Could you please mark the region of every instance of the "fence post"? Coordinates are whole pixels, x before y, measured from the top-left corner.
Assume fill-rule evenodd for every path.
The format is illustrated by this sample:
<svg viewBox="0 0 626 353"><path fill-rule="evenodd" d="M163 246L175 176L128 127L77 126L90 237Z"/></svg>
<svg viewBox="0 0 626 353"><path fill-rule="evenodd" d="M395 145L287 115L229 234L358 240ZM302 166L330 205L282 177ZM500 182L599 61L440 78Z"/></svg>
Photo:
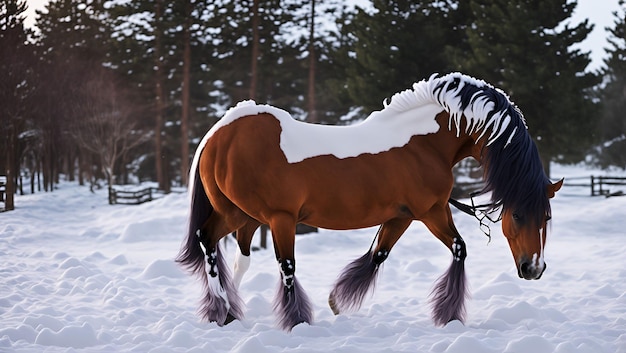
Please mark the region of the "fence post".
<svg viewBox="0 0 626 353"><path fill-rule="evenodd" d="M595 191L594 176L592 175L590 176L591 182L591 196L595 196Z"/></svg>
<svg viewBox="0 0 626 353"><path fill-rule="evenodd" d="M109 200L109 204L112 205L116 203L116 199L115 190L110 186L109 185L108 192Z"/></svg>
<svg viewBox="0 0 626 353"><path fill-rule="evenodd" d="M604 177L600 176L598 177L599 181L598 179L599 194L597 195L603 195L604 193L602 187L603 182L603 178Z"/></svg>
<svg viewBox="0 0 626 353"><path fill-rule="evenodd" d="M5 202L5 191L6 185L4 181L4 176L0 176L0 202Z"/></svg>

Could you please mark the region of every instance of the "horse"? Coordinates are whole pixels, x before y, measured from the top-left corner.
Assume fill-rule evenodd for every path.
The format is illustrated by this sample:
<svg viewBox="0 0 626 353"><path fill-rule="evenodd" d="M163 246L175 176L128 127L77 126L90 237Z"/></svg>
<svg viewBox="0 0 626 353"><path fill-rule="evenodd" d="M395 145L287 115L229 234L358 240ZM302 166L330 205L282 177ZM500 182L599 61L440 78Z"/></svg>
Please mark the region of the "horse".
<svg viewBox="0 0 626 353"><path fill-rule="evenodd" d="M481 80L459 73L434 75L383 101L383 107L359 123L347 127L302 123L280 108L244 100L229 110L206 134L196 150L190 173L190 212L188 232L176 260L191 273L199 276L205 287L199 313L203 318L220 326L243 318L244 305L237 291L242 277L250 264L250 244L255 231L262 223L270 226L280 278L273 306L278 326L288 331L300 323L312 323L312 303L297 278L294 248L296 223L323 228L341 230L380 226L370 249L345 267L334 284L328 302L334 314L358 310L367 294L372 292L379 268L388 257L394 245L413 221L420 221L451 251L452 259L448 270L437 280L430 298L433 323L442 326L453 320L465 321L465 303L468 292L464 264L467 254L465 242L455 227L449 202L453 184L453 166L463 158L472 157L481 163L484 172L482 193L490 194L489 211L500 212L503 233L507 239L520 279L540 279L546 268L544 249L551 212L549 201L561 187L563 180L552 184L545 173L535 144L528 132L522 113L503 91ZM235 231L238 246L232 275L224 259L218 240Z"/></svg>

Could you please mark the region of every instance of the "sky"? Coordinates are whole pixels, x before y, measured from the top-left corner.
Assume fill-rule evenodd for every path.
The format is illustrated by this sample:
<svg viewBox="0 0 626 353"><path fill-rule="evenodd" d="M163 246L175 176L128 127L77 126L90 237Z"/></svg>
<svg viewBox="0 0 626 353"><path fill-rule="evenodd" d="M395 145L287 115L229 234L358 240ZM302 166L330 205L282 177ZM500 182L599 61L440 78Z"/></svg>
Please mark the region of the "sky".
<svg viewBox="0 0 626 353"><path fill-rule="evenodd" d="M603 58L607 57L604 50L608 45L606 40L608 33L605 28L613 25L614 20L612 13L619 9L618 0L579 0L572 21L573 25L577 24L589 17L591 23L595 24L594 29L583 43L581 43L581 49L585 51L591 51L591 57L592 61L589 67L590 70L594 70L603 66ZM33 24L35 20L35 10L44 8L48 0L27 0L28 7L26 24L28 26ZM361 4L364 0L358 0Z"/></svg>

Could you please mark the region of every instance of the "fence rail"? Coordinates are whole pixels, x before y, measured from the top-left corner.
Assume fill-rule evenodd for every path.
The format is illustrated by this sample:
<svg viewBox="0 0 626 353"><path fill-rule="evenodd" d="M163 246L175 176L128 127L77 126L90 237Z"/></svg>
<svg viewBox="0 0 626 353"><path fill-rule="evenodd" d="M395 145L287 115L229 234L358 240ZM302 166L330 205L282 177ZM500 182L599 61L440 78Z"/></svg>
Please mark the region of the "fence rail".
<svg viewBox="0 0 626 353"><path fill-rule="evenodd" d="M458 199L461 198L465 198L469 197L471 193L479 190L483 188L484 183L481 179L480 181L473 181L455 182L453 188L452 192L451 197Z"/></svg>
<svg viewBox="0 0 626 353"><path fill-rule="evenodd" d="M157 188L149 187L144 189L135 191L131 191L117 190L113 188L109 188L109 204L137 205L154 200L157 195L161 195L163 192Z"/></svg>

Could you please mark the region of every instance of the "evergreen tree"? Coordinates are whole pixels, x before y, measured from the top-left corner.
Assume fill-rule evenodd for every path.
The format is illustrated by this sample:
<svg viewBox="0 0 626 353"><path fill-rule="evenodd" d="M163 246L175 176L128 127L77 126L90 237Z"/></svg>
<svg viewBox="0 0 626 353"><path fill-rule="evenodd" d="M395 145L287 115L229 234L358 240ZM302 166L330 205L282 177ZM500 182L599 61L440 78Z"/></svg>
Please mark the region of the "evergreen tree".
<svg viewBox="0 0 626 353"><path fill-rule="evenodd" d="M83 98L84 84L107 63L107 56L110 49L110 32L105 22L104 7L102 1L82 0L57 0L48 3L45 11L38 11L37 24L39 32L36 38L38 61L37 67L38 79L37 95L40 108L37 118L42 140L42 157L45 190L51 190L54 183L58 182L58 176L62 171L73 180L75 167L77 160L80 170L92 179L92 167L80 162L92 157L72 139L69 128L76 125L75 121L84 118L75 109L76 103Z"/></svg>
<svg viewBox="0 0 626 353"><path fill-rule="evenodd" d="M175 91L173 83L168 79L175 65L171 59L174 54L171 49L172 40L167 38L172 21L172 3L161 0L155 1L134 1L117 4L108 10L113 23L114 50L111 58L112 66L126 77L129 86L133 88L137 98L136 104L142 109L136 113L140 116L141 127L152 132L152 150L144 150L141 163L136 171L140 179L147 178L157 181L160 189L169 190L170 186L169 161L173 152L165 147L168 136L166 128L167 113L172 111L171 106L170 92Z"/></svg>
<svg viewBox="0 0 626 353"><path fill-rule="evenodd" d="M467 29L468 40L473 54L459 64L467 72L490 82L506 91L525 114L531 135L535 137L545 168L549 172L549 161L574 162L582 160L594 141L598 119L596 104L591 100L592 88L599 83L598 75L584 71L590 61L588 54L572 47L584 40L593 27L586 20L572 27L568 21L577 3L564 0L471 0L470 4L473 14L473 25Z"/></svg>
<svg viewBox="0 0 626 353"><path fill-rule="evenodd" d="M0 7L0 58L0 118L0 174L7 176L7 185L5 207L8 211L14 208L13 196L17 178L19 174L20 157L25 149L23 141L21 141L24 131L29 128L27 118L30 112L29 108L33 87L31 67L33 63L31 51L31 46L27 44L29 32L24 26L24 13L27 7L25 1L15 0L0 0Z"/></svg>
<svg viewBox="0 0 626 353"><path fill-rule="evenodd" d="M348 43L339 31L344 22L353 14L343 1L331 0L301 0L294 15L294 32L301 33L294 42L297 57L296 64L301 73L295 79L304 83L297 86L304 91L300 92L304 98L300 105L295 110L297 115L306 116L306 120L310 122L328 124L338 124L343 123L339 119L347 113L351 107L345 87L347 76L346 70L341 67L340 57L348 51ZM336 26L328 25L332 22L336 22Z"/></svg>
<svg viewBox="0 0 626 353"><path fill-rule="evenodd" d="M194 46L194 38L193 27L199 22L197 12L200 3L188 1L180 2L159 1L137 1L121 3L111 7L108 12L113 20L115 45L112 57L112 64L121 74L125 75L129 86L134 87L138 106L142 107L139 113L142 127L152 132L152 149L144 149L137 158L141 160L137 172L140 178L156 179L161 189L168 191L171 186L171 180L180 177L180 182L185 184L186 164L190 158L188 136L189 122L194 120L193 93L196 86L191 77L197 77L192 61Z"/></svg>
<svg viewBox="0 0 626 353"><path fill-rule="evenodd" d="M347 22L341 29L341 37L348 42L336 50L334 59L346 71L347 79L345 87L354 106L362 106L366 113L380 109L382 100L397 92L411 87L413 83L429 76L434 73L445 73L454 68L446 53L446 47L452 45L462 46L464 34L460 31L459 18L455 16L455 12L463 8L457 1L407 0L395 0L389 1L373 0L375 11L371 13L359 8L353 18L347 17Z"/></svg>
<svg viewBox="0 0 626 353"><path fill-rule="evenodd" d="M603 72L606 84L600 93L603 110L601 129L601 139L602 143L597 157L599 162L604 168L611 165L626 168L626 120L623 115L626 110L626 11L625 4L623 0L619 2L621 10L614 13L614 24L612 28L607 28L611 34L609 41L611 47L606 50L610 57L604 60L606 67Z"/></svg>
<svg viewBox="0 0 626 353"><path fill-rule="evenodd" d="M306 70L297 58L299 53L289 35L289 30L293 28L293 10L296 5L292 2L283 2L276 0L225 0L220 2L220 7L213 18L214 27L213 68L216 72L222 90L228 98L227 105L231 105L241 100L253 98L260 102L273 104L289 111L298 110L297 107L303 105L299 101L306 85ZM258 48L254 47L258 35ZM250 92L251 85L256 92ZM255 11L258 15L255 21ZM255 63L257 69L253 70Z"/></svg>

